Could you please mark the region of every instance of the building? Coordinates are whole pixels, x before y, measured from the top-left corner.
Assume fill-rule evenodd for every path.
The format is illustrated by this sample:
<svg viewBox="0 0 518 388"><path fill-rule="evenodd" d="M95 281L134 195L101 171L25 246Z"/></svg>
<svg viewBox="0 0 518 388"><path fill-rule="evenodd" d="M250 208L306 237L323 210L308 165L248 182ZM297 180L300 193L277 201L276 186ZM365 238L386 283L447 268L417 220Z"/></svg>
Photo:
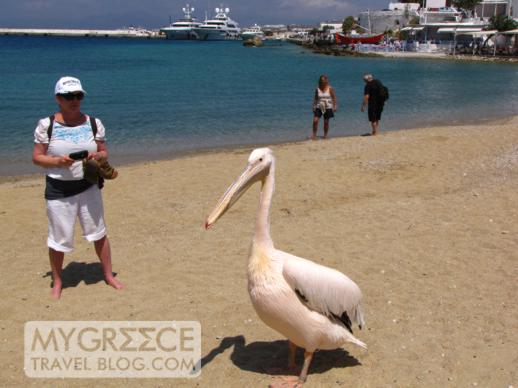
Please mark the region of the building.
<svg viewBox="0 0 518 388"><path fill-rule="evenodd" d="M419 3L390 3L389 8L379 11L364 11L359 14L358 23L363 30L370 33L382 33L389 30L395 31L410 24L410 21L418 16Z"/></svg>
<svg viewBox="0 0 518 388"><path fill-rule="evenodd" d="M343 21L324 21L326 22L321 22L319 26L319 30L323 30L326 27L332 31L333 32L337 31L339 32L343 31L342 30Z"/></svg>
<svg viewBox="0 0 518 388"><path fill-rule="evenodd" d="M412 29L416 32L416 40L427 42L432 40L449 41L455 40L460 33L477 32L481 31L489 25L491 16L504 15L511 15L511 4L517 0L483 0L474 10L472 14L468 14L464 11L447 6L447 0L428 0L425 4L426 6L419 11L419 26Z"/></svg>

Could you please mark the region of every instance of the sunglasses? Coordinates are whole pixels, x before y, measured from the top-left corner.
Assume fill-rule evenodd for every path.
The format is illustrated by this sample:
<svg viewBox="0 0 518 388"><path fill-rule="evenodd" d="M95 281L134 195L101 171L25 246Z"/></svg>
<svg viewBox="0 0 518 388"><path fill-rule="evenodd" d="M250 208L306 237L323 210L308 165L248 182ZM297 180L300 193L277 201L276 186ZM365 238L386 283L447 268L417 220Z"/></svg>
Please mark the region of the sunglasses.
<svg viewBox="0 0 518 388"><path fill-rule="evenodd" d="M84 96L84 94L82 93L68 93L64 94L60 94L58 95L68 101L71 101L75 99L79 100L79 101L83 100Z"/></svg>

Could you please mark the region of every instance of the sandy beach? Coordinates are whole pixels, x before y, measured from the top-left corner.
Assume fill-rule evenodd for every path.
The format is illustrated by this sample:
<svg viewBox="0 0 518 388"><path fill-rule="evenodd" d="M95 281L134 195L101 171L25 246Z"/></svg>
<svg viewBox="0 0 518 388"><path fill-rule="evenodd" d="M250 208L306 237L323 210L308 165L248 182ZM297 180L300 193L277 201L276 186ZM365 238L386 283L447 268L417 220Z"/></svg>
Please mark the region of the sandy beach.
<svg viewBox="0 0 518 388"><path fill-rule="evenodd" d="M376 137L354 137L276 145L272 146L277 159L276 191L271 212L272 236L277 248L342 271L358 283L363 292L366 328L354 334L369 346L368 352L348 344L343 350L316 352L305 387L518 387L518 117L478 125L429 128L382 133ZM210 231L203 230L204 219L228 186L242 172L252 147L187 156L179 159L120 166L117 180L107 183L104 191L105 211L112 246L114 271L127 288L117 292L104 284L92 245L82 240L79 227L76 231L76 250L65 258L66 287L59 302L50 298L50 278L46 243L47 223L43 201L44 176L11 180L0 184L0 244L4 247L0 260L3 276L0 292L1 385L11 387L167 387L262 387L275 381L264 369L287 363L287 341L260 321L250 304L246 281L247 257L258 203L259 185L252 187ZM38 320L106 320L133 321L198 320L202 325L202 376L194 379L33 379L24 376L24 322Z"/></svg>

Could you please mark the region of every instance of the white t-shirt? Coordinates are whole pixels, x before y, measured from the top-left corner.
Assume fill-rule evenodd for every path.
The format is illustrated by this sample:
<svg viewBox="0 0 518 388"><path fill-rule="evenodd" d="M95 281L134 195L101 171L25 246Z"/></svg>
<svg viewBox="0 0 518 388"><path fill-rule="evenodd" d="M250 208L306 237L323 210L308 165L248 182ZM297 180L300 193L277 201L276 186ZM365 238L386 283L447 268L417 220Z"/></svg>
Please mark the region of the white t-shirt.
<svg viewBox="0 0 518 388"><path fill-rule="evenodd" d="M95 139L93 133L90 123L90 118L86 115L86 121L78 126L70 127L64 125L54 120L50 144L47 131L50 124L50 118L46 118L40 119L34 133L34 142L41 144L49 144L47 154L53 156L64 156L74 152L85 150L89 152L97 152L97 147L96 140L101 141L105 141L105 129L101 121L96 118L97 130ZM64 180L78 180L83 179L82 161L75 161L70 167L64 167L46 168L45 171L48 176L55 179Z"/></svg>

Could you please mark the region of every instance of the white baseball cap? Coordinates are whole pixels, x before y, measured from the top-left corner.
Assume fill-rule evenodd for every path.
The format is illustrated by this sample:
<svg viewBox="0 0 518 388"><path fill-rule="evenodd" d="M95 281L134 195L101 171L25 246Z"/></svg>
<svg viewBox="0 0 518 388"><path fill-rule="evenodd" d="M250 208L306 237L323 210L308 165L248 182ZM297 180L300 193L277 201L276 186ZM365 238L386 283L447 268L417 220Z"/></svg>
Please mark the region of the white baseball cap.
<svg viewBox="0 0 518 388"><path fill-rule="evenodd" d="M60 78L57 82L55 86L55 94L65 94L69 93L78 92L87 93L82 87L80 80L76 78L68 76Z"/></svg>

